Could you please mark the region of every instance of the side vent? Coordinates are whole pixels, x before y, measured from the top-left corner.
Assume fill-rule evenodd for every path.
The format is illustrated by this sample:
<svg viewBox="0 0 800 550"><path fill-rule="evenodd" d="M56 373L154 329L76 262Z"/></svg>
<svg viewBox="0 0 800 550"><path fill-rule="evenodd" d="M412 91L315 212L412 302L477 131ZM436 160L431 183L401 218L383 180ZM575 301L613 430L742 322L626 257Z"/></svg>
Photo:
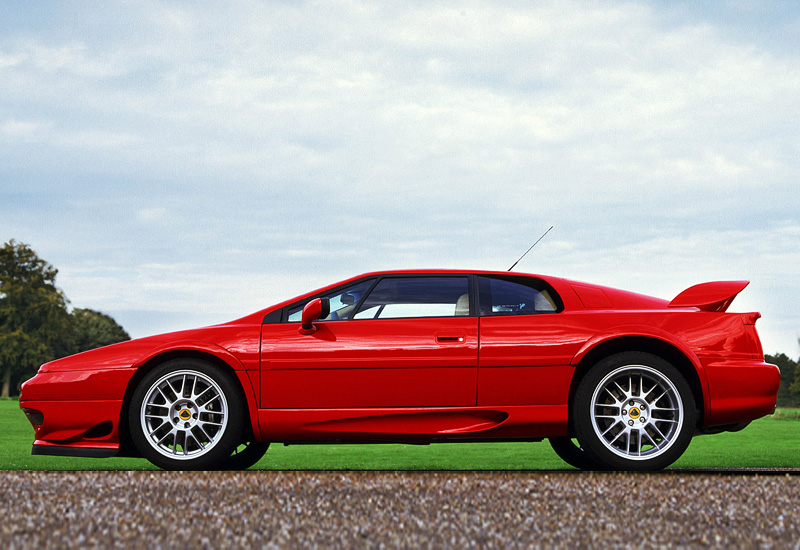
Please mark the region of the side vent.
<svg viewBox="0 0 800 550"><path fill-rule="evenodd" d="M83 439L98 439L106 437L111 434L113 429L113 425L111 421L105 421L98 424L86 431L83 435Z"/></svg>
<svg viewBox="0 0 800 550"><path fill-rule="evenodd" d="M42 412L37 410L28 408L24 408L23 411L26 416L30 422L35 428L42 425L44 421Z"/></svg>
<svg viewBox="0 0 800 550"><path fill-rule="evenodd" d="M586 286L578 284L572 284L571 286L584 306L585 308L596 309L610 309L614 307L608 297L601 288Z"/></svg>

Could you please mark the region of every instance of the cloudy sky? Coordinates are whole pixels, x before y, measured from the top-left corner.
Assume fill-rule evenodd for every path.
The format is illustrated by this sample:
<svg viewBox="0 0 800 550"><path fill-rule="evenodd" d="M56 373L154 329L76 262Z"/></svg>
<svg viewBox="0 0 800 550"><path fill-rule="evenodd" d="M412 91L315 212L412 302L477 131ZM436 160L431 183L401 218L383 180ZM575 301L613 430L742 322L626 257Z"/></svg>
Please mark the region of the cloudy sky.
<svg viewBox="0 0 800 550"><path fill-rule="evenodd" d="M763 312L759 328L766 351L799 355L800 317L800 8L797 2L563 2L395 2L341 1L117 2L87 1L34 3L6 0L0 6L0 239L23 241L59 269L58 283L76 307L96 308L114 316L134 337L229 320L329 282L374 269L416 267L507 269L551 224L552 232L518 265L518 270L581 279L668 298L694 283L719 279L752 280L731 309Z"/></svg>

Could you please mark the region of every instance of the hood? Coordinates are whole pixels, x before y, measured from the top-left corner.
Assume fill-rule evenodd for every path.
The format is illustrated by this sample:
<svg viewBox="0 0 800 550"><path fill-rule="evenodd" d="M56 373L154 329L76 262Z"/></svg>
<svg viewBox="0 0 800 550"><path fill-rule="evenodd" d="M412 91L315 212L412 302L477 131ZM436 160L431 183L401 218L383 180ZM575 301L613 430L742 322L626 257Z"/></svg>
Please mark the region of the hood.
<svg viewBox="0 0 800 550"><path fill-rule="evenodd" d="M220 325L213 327L209 327L156 335L123 342L58 359L40 366L39 372L67 371L136 367L156 355L167 351L183 349L207 352L219 356L226 353L228 349L237 347L240 342L245 341L250 345L258 345L258 326Z"/></svg>
<svg viewBox="0 0 800 550"><path fill-rule="evenodd" d="M157 335L118 343L54 360L41 366L39 372L67 371L106 368L128 368L134 365L138 359L165 342L168 335Z"/></svg>

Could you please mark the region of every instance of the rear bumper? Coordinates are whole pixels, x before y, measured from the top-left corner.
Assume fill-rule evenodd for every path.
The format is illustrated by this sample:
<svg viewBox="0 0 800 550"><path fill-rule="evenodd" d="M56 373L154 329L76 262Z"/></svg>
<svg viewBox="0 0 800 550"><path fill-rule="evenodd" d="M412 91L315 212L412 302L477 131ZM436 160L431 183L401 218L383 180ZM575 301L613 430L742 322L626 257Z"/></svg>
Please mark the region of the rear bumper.
<svg viewBox="0 0 800 550"><path fill-rule="evenodd" d="M776 406L777 394L780 383L780 372L777 366L757 360L716 360L704 364L708 382L709 397L703 424L704 428L745 423L773 413Z"/></svg>

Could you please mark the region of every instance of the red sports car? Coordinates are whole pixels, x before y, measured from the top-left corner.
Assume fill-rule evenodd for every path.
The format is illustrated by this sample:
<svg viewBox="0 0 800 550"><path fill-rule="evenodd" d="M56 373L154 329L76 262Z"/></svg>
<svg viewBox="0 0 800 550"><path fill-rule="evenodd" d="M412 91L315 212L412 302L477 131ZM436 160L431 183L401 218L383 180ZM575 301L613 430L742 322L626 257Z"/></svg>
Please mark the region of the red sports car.
<svg viewBox="0 0 800 550"><path fill-rule="evenodd" d="M588 469L653 470L667 467L683 453L694 434L739 430L752 420L774 412L780 376L777 366L766 363L755 327L759 314L725 312L747 281L704 283L687 289L671 301L554 277L499 272L429 270L370 273L340 282L222 325L133 340L50 362L21 387L20 405L36 430L32 454L76 456L142 456L164 469L248 468L262 457L270 443L338 442L539 441L548 438L556 452L571 465Z"/></svg>

